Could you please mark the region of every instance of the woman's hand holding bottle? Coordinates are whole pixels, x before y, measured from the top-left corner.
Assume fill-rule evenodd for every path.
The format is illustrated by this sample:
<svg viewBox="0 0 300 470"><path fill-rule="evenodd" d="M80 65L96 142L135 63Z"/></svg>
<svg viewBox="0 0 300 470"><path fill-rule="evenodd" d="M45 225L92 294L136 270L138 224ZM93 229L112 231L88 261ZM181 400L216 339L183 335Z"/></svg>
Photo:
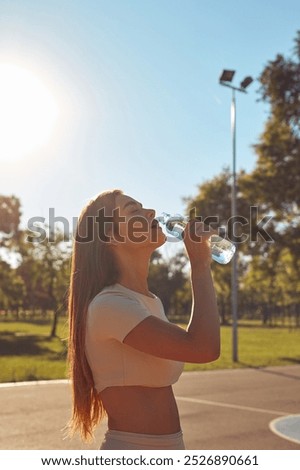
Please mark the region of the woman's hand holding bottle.
<svg viewBox="0 0 300 470"><path fill-rule="evenodd" d="M221 264L227 264L232 258L236 250L236 246L228 240L219 236L217 231L213 230L197 218L191 220L179 214L172 215L164 212L161 216L156 217L157 221L163 225L167 233L171 235L173 240L175 239L182 240L184 237L184 233L187 226L188 225L187 233L190 233L190 241L199 244L199 252L205 250L204 247L208 243L210 246L210 255L212 259ZM193 252L198 249L196 247L192 248L188 242L187 250Z"/></svg>
<svg viewBox="0 0 300 470"><path fill-rule="evenodd" d="M186 226L182 235L186 250L190 260L191 265L196 265L203 268L209 267L212 261L211 252L211 247L210 238L213 234L217 234L214 230L210 229L202 222L195 219L188 222Z"/></svg>

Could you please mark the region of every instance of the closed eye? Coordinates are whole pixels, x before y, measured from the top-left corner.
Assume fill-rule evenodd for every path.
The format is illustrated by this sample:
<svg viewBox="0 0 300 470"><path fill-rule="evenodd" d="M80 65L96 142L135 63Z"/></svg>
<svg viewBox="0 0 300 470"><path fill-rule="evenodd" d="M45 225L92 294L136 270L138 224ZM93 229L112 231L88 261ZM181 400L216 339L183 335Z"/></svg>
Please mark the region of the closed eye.
<svg viewBox="0 0 300 470"><path fill-rule="evenodd" d="M134 203L134 204L131 210L130 209L130 213L133 213L140 212L143 207L142 204L138 203Z"/></svg>

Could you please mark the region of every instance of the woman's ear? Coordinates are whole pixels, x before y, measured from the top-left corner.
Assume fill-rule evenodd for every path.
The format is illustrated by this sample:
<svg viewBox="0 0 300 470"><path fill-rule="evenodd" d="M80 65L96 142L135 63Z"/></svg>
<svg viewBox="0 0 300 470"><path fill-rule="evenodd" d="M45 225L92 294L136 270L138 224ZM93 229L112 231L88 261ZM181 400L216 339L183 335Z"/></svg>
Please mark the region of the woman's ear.
<svg viewBox="0 0 300 470"><path fill-rule="evenodd" d="M112 236L110 237L109 238L108 245L112 247L114 247L118 245L118 243L116 239Z"/></svg>
<svg viewBox="0 0 300 470"><path fill-rule="evenodd" d="M118 245L118 235L114 233L114 229L111 225L110 227L107 227L106 234L107 241L108 245L113 247Z"/></svg>

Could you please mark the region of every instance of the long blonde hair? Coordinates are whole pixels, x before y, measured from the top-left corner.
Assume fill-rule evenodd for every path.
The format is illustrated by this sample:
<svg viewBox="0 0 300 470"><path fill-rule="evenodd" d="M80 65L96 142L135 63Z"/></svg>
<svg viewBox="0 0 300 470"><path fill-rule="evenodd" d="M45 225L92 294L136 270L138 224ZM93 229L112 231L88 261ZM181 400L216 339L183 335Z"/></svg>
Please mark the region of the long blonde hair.
<svg viewBox="0 0 300 470"><path fill-rule="evenodd" d="M93 431L96 426L106 414L101 400L94 386L93 377L85 353L85 340L87 311L90 301L106 286L116 283L118 278L117 264L109 244L99 236L99 228L105 234L104 223L100 216L100 209L105 210L105 216L113 217L113 211L116 206L116 196L123 193L119 190L112 190L101 193L95 198L91 200L81 212L77 226L72 256L70 284L68 300L69 330L68 359L69 371L72 387L72 415L68 426L70 436L77 431L80 433L82 440L87 441L93 437Z"/></svg>

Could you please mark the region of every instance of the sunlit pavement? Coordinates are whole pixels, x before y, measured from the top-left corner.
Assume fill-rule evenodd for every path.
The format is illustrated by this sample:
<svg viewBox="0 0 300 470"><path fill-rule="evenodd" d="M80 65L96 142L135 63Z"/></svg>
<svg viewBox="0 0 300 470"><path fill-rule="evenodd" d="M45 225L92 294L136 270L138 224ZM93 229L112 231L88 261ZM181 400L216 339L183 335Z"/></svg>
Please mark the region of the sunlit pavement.
<svg viewBox="0 0 300 470"><path fill-rule="evenodd" d="M300 434L299 430L300 416L300 365L258 369L241 369L184 373L174 389L178 404L186 448L198 450L263 449L269 450L278 449L300 449ZM89 446L82 443L78 437L71 440L64 437L63 429L69 417L70 409L70 386L65 380L12 385L0 384L1 421L0 434L0 449L98 449L106 428L106 423L101 424L96 433L96 439Z"/></svg>

